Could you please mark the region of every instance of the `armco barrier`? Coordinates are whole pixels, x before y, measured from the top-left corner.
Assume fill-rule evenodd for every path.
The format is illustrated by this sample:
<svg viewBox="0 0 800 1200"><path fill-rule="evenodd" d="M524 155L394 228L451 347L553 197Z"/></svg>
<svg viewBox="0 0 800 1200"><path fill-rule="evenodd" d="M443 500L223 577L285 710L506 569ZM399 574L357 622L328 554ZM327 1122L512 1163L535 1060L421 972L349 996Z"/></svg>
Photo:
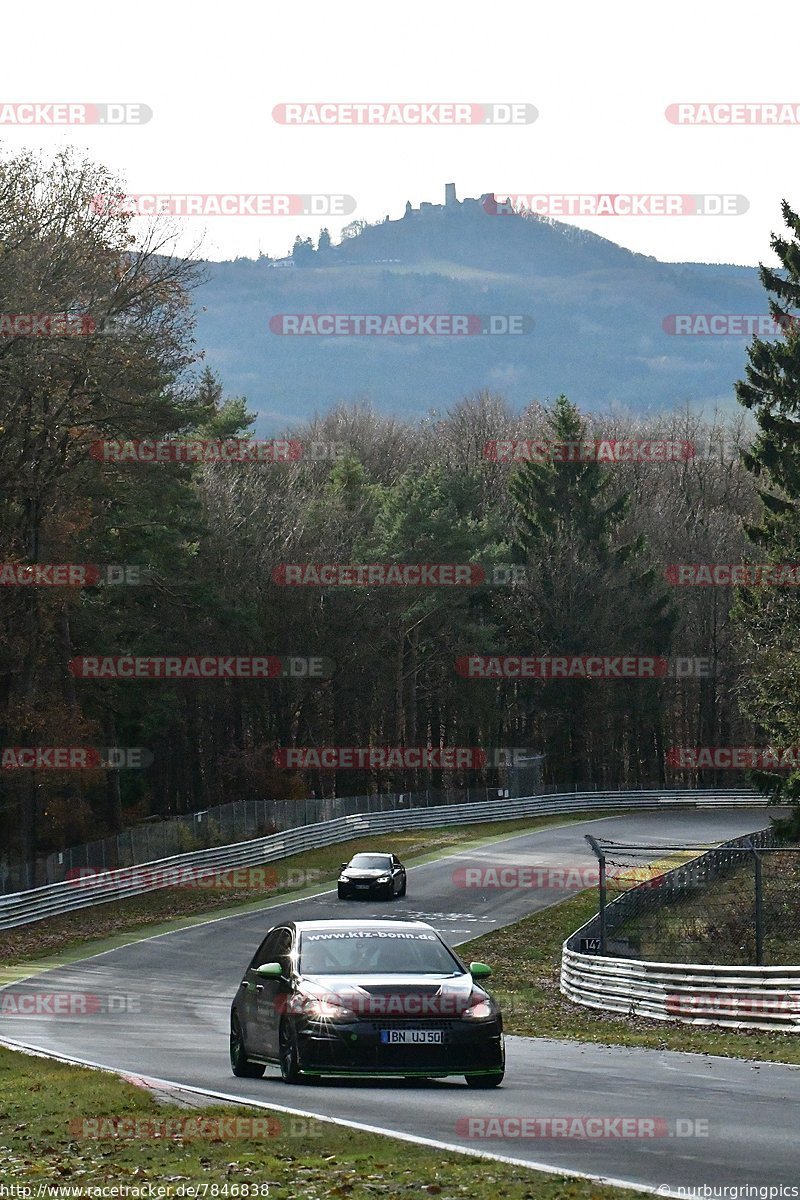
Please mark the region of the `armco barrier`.
<svg viewBox="0 0 800 1200"><path fill-rule="evenodd" d="M800 1033L800 966L735 966L658 962L584 953L575 949L582 937L597 936L599 918L595 916L566 940L562 949L560 991L571 1000L584 1006L639 1017L695 1024L711 1024L740 1029L747 1028ZM698 859L665 873L665 878L695 869ZM662 894L659 888L653 895L658 902ZM626 896L610 905L625 904Z"/></svg>
<svg viewBox="0 0 800 1200"><path fill-rule="evenodd" d="M800 1033L800 966L769 967L719 966L662 963L587 955L568 949L565 943L562 954L561 991L572 1000L586 1006L635 1016L697 1024L711 1024L739 1028L745 1027Z"/></svg>
<svg viewBox="0 0 800 1200"><path fill-rule="evenodd" d="M676 806L713 807L764 805L767 800L754 792L742 789L727 791L648 790L612 791L538 796L343 817L228 846L196 851L83 879L61 882L0 897L0 930L20 926L49 917L167 887L163 874L168 867L219 872L274 862L288 856L370 834L379 834L407 828L437 827L514 819L526 816L565 814L603 809L657 809Z"/></svg>

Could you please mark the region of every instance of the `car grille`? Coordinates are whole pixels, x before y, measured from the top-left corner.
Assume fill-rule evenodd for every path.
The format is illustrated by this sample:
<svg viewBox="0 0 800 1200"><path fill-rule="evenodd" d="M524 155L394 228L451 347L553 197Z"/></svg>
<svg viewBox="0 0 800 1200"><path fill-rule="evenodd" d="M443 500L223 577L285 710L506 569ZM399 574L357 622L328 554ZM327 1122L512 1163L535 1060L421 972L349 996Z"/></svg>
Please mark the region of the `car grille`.
<svg viewBox="0 0 800 1200"><path fill-rule="evenodd" d="M379 1018L372 1018L369 1023L375 1031L382 1029L393 1029L418 1028L422 1023L427 1028L448 1030L452 1029L455 1023L452 1019L432 1018L420 1013L420 1016L399 1018L393 1017Z"/></svg>

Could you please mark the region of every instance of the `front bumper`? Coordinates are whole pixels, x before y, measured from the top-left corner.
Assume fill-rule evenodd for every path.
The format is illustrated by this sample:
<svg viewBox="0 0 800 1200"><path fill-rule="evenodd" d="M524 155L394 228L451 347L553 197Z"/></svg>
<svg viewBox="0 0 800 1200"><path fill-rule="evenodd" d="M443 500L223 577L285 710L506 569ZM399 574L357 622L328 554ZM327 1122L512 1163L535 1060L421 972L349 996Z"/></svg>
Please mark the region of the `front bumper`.
<svg viewBox="0 0 800 1200"><path fill-rule="evenodd" d="M364 899L391 898L393 894L393 883L379 885L374 883L363 885L357 885L353 883L339 883L336 888L340 899Z"/></svg>
<svg viewBox="0 0 800 1200"><path fill-rule="evenodd" d="M494 1073L504 1068L504 1052L501 1020L470 1022L455 1019L403 1020L378 1018L351 1022L316 1022L305 1020L297 1022L296 1029L302 1071L307 1074L346 1074L400 1076L439 1076ZM381 1040L381 1031L396 1029L442 1030L443 1043L419 1044L388 1044Z"/></svg>

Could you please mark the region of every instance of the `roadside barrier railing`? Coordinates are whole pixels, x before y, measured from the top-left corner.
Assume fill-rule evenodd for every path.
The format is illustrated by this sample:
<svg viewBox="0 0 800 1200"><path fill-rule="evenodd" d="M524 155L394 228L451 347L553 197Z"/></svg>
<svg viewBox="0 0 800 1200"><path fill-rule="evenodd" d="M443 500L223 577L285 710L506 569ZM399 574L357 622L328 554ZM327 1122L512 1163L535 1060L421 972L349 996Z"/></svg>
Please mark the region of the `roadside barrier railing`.
<svg viewBox="0 0 800 1200"><path fill-rule="evenodd" d="M0 929L8 929L96 905L167 888L177 872L218 873L275 862L296 854L373 834L386 834L404 829L431 828L541 816L609 810L652 810L687 807L707 808L762 806L768 803L764 797L747 789L688 791L690 790L649 790L573 792L543 796L505 798L489 801L351 815L291 829L248 841L177 855L128 868L104 871L0 897Z"/></svg>
<svg viewBox="0 0 800 1200"><path fill-rule="evenodd" d="M665 904L717 877L726 855L735 866L745 850L768 852L773 844L772 830L764 828L730 842L663 873L656 888L646 882L632 888L605 906L603 923L599 912L566 939L562 948L560 991L575 1003L633 1018L642 1017L665 1021L800 1033L800 965L735 965L644 960L601 952L604 941L613 942L613 935L631 915Z"/></svg>

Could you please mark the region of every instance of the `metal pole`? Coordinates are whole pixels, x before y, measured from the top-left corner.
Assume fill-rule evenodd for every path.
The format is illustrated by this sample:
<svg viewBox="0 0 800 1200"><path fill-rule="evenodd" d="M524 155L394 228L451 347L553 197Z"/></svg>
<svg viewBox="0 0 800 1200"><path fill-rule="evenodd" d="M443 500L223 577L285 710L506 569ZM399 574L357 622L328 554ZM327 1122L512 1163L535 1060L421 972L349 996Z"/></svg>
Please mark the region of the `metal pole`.
<svg viewBox="0 0 800 1200"><path fill-rule="evenodd" d="M763 901L762 878L762 866L760 857L751 839L745 838L742 842L743 847L752 852L754 860L754 870L755 910L754 914L755 934L755 951L756 965L763 966Z"/></svg>
<svg viewBox="0 0 800 1200"><path fill-rule="evenodd" d="M606 867L605 854L596 839L590 835L584 835L598 859L599 865L599 911L600 953L605 956L607 943L606 934Z"/></svg>
<svg viewBox="0 0 800 1200"><path fill-rule="evenodd" d="M753 846L754 862L755 904L755 930L756 952L756 965L763 966L763 898L762 867L761 856Z"/></svg>

